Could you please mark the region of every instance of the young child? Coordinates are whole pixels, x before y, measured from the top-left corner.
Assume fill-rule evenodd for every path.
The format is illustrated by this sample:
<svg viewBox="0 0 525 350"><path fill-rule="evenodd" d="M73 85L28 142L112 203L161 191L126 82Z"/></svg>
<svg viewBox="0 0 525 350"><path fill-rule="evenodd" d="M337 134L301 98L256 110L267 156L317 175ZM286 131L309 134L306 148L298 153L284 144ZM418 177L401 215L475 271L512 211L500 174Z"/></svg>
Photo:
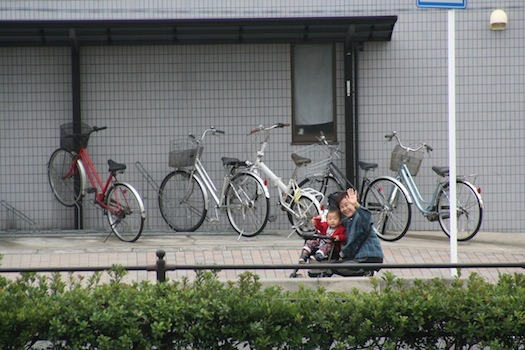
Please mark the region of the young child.
<svg viewBox="0 0 525 350"><path fill-rule="evenodd" d="M326 240L320 239L308 240L303 248L301 255L299 259L299 263L305 263L312 254L316 254L314 256L317 261L321 261L327 257L330 253L335 244L340 245L345 243L346 239L345 227L341 225L342 221L342 213L337 209L334 208L329 210L326 216L326 222L321 222L321 217L317 216L312 219L312 223L314 224L320 235L332 237L335 240Z"/></svg>

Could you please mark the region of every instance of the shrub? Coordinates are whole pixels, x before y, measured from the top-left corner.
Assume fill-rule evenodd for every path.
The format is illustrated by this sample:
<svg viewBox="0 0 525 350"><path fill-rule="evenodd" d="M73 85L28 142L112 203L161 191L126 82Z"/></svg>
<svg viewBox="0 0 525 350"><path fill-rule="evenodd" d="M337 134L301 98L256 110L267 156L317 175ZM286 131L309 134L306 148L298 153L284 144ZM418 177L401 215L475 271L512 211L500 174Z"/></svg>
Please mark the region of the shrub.
<svg viewBox="0 0 525 350"><path fill-rule="evenodd" d="M383 288L379 289L379 280L371 279L377 288L373 291L330 292L322 288L314 290L302 288L292 293L276 287L262 288L257 276L251 273L242 274L237 282L221 283L214 272L198 272L195 281L182 280L155 284L144 282L128 285L121 282L124 271L117 266L110 271L111 282L100 285L100 274L96 274L86 281L72 275L64 282L58 273L48 277L26 273L14 282L0 278L0 349L28 349L39 339L47 340L51 349L237 349L242 347L256 349L360 349L364 348L393 349L399 348L416 349L487 347L491 349L519 349L525 346L525 278L522 274L502 275L496 284L489 283L474 273L467 279L456 279L449 283L443 280L417 281L410 285L388 273L383 274Z"/></svg>

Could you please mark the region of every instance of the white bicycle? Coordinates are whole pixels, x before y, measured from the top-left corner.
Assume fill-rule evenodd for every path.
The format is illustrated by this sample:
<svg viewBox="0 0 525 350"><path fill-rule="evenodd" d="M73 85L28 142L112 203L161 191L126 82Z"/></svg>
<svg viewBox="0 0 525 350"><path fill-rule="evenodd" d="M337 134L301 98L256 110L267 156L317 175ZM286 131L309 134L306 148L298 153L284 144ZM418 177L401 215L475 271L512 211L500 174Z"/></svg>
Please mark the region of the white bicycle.
<svg viewBox="0 0 525 350"><path fill-rule="evenodd" d="M311 159L292 153L291 157L296 167L288 183L284 183L263 161L270 134L272 130L289 126L289 124L277 123L270 126L265 126L261 125L251 131L250 136L259 132L265 132L264 136L256 155L255 162L250 164L249 169L256 174L263 174L269 178L278 190L279 197L277 204L282 210L287 212L289 220L292 224L292 233L295 232L300 235L316 231L311 222L312 218L321 214L321 207L320 203L323 201L324 195L318 191L311 188L302 188L298 186L296 175L299 168L310 163Z"/></svg>

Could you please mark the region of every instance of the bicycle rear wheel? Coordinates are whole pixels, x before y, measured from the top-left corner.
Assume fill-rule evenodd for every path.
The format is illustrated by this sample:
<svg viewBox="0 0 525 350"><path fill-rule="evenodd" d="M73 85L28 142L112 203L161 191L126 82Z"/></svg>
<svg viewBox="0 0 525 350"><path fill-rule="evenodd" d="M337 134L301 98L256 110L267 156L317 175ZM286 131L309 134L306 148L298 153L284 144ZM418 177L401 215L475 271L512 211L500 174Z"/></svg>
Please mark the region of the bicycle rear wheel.
<svg viewBox="0 0 525 350"><path fill-rule="evenodd" d="M292 201L290 207L295 213L288 212L288 217L296 231L299 235L312 233L316 232L315 227L312 223L312 219L316 216L321 215L320 209L312 199L306 196L301 195L297 201Z"/></svg>
<svg viewBox="0 0 525 350"><path fill-rule="evenodd" d="M168 225L175 231L190 232L194 231L200 227L205 219L207 214L204 191L201 185L191 173L181 170L177 170L167 175L164 179L160 187L158 200L160 209L162 216Z"/></svg>
<svg viewBox="0 0 525 350"><path fill-rule="evenodd" d="M330 174L323 177L313 176L315 177L309 177L300 182L298 186L301 188L312 188L322 193L324 196L323 202L320 204L323 205L328 204L329 195L334 194L332 193L343 191L345 187L332 175Z"/></svg>
<svg viewBox="0 0 525 350"><path fill-rule="evenodd" d="M123 241L130 242L136 241L141 235L143 229L145 218L145 210L141 198L137 195L135 190L130 185L123 183L116 183L109 191L106 197L107 213L108 222L114 234Z"/></svg>
<svg viewBox="0 0 525 350"><path fill-rule="evenodd" d="M411 206L405 194L399 186L392 180L385 178L378 178L372 182L366 190L363 200L363 204L372 214L372 218L378 231L378 236L385 241L395 241L401 239L407 232L411 222Z"/></svg>
<svg viewBox="0 0 525 350"><path fill-rule="evenodd" d="M72 207L76 205L80 200L82 196L81 182L80 180L78 167L75 162L75 155L71 152L61 148L59 148L52 154L48 163L48 177L51 188L54 195L59 202L65 206Z"/></svg>
<svg viewBox="0 0 525 350"><path fill-rule="evenodd" d="M246 237L252 237L258 235L265 227L268 221L270 206L269 198L267 198L262 184L253 175L241 173L234 176L231 180L225 194L226 210L228 218L233 228L240 234Z"/></svg>
<svg viewBox="0 0 525 350"><path fill-rule="evenodd" d="M470 239L476 235L481 226L483 210L481 200L475 191L475 187L469 183L463 180L457 180L456 184L457 238L458 241L465 241ZM441 227L447 236L450 236L450 193L449 186L447 183L439 195L437 200L438 220Z"/></svg>

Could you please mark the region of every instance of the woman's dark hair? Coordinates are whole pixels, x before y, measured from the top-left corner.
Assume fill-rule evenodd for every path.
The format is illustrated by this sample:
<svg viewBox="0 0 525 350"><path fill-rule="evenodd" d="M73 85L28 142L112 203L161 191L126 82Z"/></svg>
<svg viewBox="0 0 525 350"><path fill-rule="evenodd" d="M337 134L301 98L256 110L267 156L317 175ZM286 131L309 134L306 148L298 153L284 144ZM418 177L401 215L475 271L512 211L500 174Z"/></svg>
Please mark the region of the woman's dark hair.
<svg viewBox="0 0 525 350"><path fill-rule="evenodd" d="M344 198L348 195L346 191L341 191L339 192L335 192L329 195L328 198L328 210L333 210L331 209L339 210L339 204L343 198Z"/></svg>

